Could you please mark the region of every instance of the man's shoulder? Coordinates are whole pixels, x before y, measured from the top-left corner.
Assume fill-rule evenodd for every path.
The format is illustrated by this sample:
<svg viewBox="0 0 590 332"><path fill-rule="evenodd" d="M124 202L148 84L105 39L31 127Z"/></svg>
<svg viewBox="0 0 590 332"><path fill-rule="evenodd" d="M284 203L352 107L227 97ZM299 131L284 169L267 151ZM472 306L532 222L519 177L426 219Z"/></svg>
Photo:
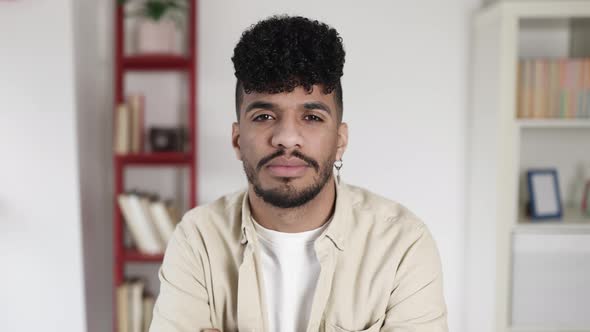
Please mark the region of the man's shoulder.
<svg viewBox="0 0 590 332"><path fill-rule="evenodd" d="M177 227L190 228L204 230L209 229L213 227L219 230L230 227L236 223L241 223L241 210L243 200L246 190L238 190L222 196L211 202L194 207L185 213Z"/></svg>
<svg viewBox="0 0 590 332"><path fill-rule="evenodd" d="M356 185L345 184L349 197L354 218L358 220L357 224L360 223L365 224L370 223L379 228L383 227L393 230L414 231L419 230L425 226L424 222L413 212L408 207L397 201L376 193L368 189Z"/></svg>

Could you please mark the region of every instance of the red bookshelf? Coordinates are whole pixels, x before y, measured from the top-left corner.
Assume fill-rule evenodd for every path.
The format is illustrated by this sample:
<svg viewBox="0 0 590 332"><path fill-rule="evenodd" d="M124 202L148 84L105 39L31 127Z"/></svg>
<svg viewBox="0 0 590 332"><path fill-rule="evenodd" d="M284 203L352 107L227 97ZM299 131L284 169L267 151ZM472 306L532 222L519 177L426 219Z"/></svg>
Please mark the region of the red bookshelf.
<svg viewBox="0 0 590 332"><path fill-rule="evenodd" d="M139 154L119 155L115 155L116 162L122 166L133 165L152 165L156 166L161 165L161 166L176 165L184 165L189 166L193 160L193 155L189 153L163 152L165 153L149 153Z"/></svg>
<svg viewBox="0 0 590 332"><path fill-rule="evenodd" d="M124 7L119 5L115 2L115 50L114 86L115 90L114 111L117 105L125 101L124 80L126 72L150 71L181 71L186 73L188 81L188 130L190 150L186 152L144 153L123 155L113 154L114 176L113 218L114 246L114 264L113 268L114 278L113 301L113 331L117 332L117 312L116 289L125 281L125 266L130 263L137 264L156 264L161 263L164 254L154 255L143 254L134 249L125 248L123 241L124 237L124 220L117 201L117 195L124 192L124 177L126 168L139 166L158 167L162 166L171 167L189 167L189 208L195 206L197 202L196 183L197 166L196 159L197 153L196 130L197 126L196 107L196 75L197 63L196 40L197 33L196 28L197 0L187 0L188 9L186 30L188 46L187 54L182 56L161 54L125 56L124 43Z"/></svg>
<svg viewBox="0 0 590 332"><path fill-rule="evenodd" d="M191 59L182 56L166 55L143 55L141 56L130 56L122 58L122 65L125 70L134 70L138 71L155 70L187 70L191 69Z"/></svg>
<svg viewBox="0 0 590 332"><path fill-rule="evenodd" d="M125 253L124 258L125 262L137 262L135 263L144 262L161 262L163 258L163 254L158 255L154 255L144 254L135 250L127 250Z"/></svg>

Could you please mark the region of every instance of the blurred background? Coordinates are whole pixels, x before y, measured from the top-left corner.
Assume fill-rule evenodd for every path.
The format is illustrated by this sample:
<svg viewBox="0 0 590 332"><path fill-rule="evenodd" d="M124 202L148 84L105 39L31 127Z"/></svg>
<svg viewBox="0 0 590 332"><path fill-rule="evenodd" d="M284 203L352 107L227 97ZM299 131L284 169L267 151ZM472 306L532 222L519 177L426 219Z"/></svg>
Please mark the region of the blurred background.
<svg viewBox="0 0 590 332"><path fill-rule="evenodd" d="M246 187L247 181L231 147L231 125L235 120L232 52L243 30L272 14L301 15L322 21L338 29L347 52L343 78L344 120L349 126L349 144L341 173L342 180L396 200L413 210L430 227L441 253L450 331L590 331L590 224L588 196L590 185L590 2L558 0L498 1L465 0L443 1L250 1L224 0L178 1L50 0L0 0L0 277L0 331L114 331L129 306L143 309L145 321L160 287L156 275L168 235L182 214L196 204L202 204Z"/></svg>

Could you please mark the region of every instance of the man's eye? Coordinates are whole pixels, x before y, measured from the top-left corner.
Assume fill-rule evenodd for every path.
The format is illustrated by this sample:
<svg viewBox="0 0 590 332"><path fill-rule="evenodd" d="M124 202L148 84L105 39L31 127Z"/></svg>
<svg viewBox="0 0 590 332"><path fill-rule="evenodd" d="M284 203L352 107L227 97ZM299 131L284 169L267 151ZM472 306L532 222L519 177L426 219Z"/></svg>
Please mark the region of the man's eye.
<svg viewBox="0 0 590 332"><path fill-rule="evenodd" d="M315 115L306 115L305 118L310 120L313 121L320 121L318 122L324 121L321 118Z"/></svg>
<svg viewBox="0 0 590 332"><path fill-rule="evenodd" d="M262 114L257 116L252 120L255 121L263 121L268 120L273 117L269 114Z"/></svg>

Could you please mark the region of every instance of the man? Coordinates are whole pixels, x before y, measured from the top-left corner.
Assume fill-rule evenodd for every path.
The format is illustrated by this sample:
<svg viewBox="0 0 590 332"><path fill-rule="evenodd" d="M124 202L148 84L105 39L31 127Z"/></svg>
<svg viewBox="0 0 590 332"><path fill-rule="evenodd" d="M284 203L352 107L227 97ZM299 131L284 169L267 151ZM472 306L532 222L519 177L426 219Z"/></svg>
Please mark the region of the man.
<svg viewBox="0 0 590 332"><path fill-rule="evenodd" d="M440 260L436 246L426 226L404 206L354 186L342 183L333 173L334 165L339 173L348 138L347 124L342 122L343 107L341 82L345 53L337 31L322 23L301 17L275 16L259 22L244 33L234 51L233 61L236 75L236 121L232 128L232 142L237 158L242 161L249 185L247 190L225 196L210 204L193 209L184 215L168 245L159 275L161 287L154 311L150 332L193 332L214 329L221 331L361 331L432 332L447 331L446 308L443 296Z"/></svg>

